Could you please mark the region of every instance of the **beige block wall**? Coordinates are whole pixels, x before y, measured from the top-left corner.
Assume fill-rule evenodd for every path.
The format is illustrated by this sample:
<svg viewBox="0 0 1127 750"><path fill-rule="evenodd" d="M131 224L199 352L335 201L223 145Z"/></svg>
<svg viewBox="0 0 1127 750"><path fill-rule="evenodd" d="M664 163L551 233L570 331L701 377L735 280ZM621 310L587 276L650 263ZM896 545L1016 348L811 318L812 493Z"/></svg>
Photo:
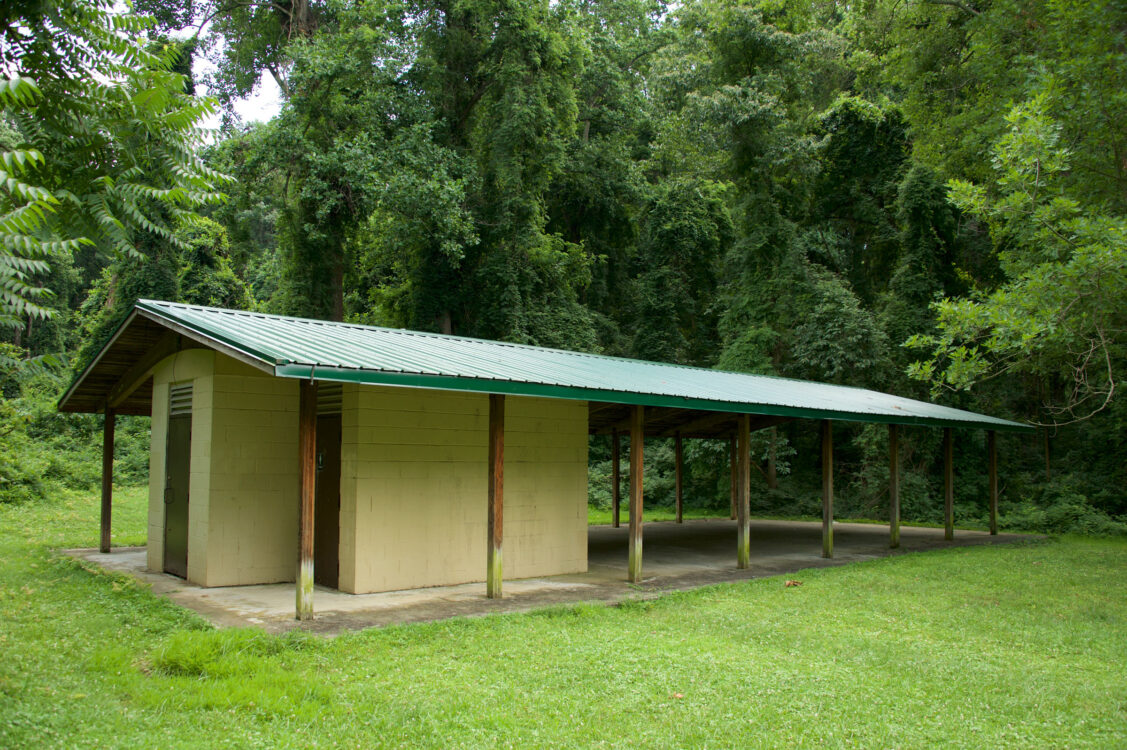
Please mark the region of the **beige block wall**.
<svg viewBox="0 0 1127 750"><path fill-rule="evenodd" d="M505 578L522 578L587 571L588 403L553 399L506 397L505 438L503 556ZM485 564L483 559L479 564L480 578L484 578Z"/></svg>
<svg viewBox="0 0 1127 750"><path fill-rule="evenodd" d="M298 410L299 388L297 380L274 377L219 353L215 358L210 459L210 493L206 573L199 581L208 587L294 581L298 555L299 478L298 445Z"/></svg>
<svg viewBox="0 0 1127 750"><path fill-rule="evenodd" d="M428 390L346 385L343 391L340 586L343 591L362 593L484 580L486 567L486 525L488 396ZM586 571L587 406L584 402L508 397L506 407L505 491L503 562L507 579Z"/></svg>
<svg viewBox="0 0 1127 750"><path fill-rule="evenodd" d="M485 578L488 396L418 389L346 385L343 390L340 567L340 589L360 593L480 581ZM298 384L296 380L275 378L218 353L194 348L169 357L154 369L148 562L151 570L163 569L164 475L169 385L192 381L194 390L189 517L188 579L196 584L214 586L294 581L297 556L298 496L297 431ZM506 403L505 490L503 563L506 579L586 571L587 406L584 402L508 397Z"/></svg>
<svg viewBox="0 0 1127 750"><path fill-rule="evenodd" d="M192 382L193 402L189 508L188 581L206 586L215 586L294 581L297 557L298 481L297 448L297 381L276 378L210 350L192 349L170 356L154 369L150 480L148 567L159 572L163 567L164 475L169 385Z"/></svg>

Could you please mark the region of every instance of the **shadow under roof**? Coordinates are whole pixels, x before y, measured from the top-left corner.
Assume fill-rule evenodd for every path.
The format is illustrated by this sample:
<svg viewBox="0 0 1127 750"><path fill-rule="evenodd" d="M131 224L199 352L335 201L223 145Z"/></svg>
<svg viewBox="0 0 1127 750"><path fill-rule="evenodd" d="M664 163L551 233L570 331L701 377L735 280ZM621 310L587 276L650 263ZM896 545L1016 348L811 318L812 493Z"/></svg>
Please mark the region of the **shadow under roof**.
<svg viewBox="0 0 1127 750"><path fill-rule="evenodd" d="M1013 421L853 387L652 362L437 334L262 314L142 299L60 400L59 411L95 412L103 410L113 389L141 366L162 338L177 335L181 346L203 346L225 353L277 377L569 399L592 402L591 432L609 432L632 404L658 408L654 416L674 414L694 417L686 436L714 436L726 431L725 415L760 414L762 427L795 418L1026 431L1034 428ZM147 414L150 385L145 384L114 408L120 413ZM669 431L688 421L667 419Z"/></svg>

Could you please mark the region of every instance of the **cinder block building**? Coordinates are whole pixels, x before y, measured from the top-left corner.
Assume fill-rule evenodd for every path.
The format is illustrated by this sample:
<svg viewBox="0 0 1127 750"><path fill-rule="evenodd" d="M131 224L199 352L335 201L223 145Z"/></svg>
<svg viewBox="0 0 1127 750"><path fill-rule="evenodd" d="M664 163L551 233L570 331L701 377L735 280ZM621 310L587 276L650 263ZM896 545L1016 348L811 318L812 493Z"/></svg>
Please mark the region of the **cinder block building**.
<svg viewBox="0 0 1127 750"><path fill-rule="evenodd" d="M733 448L733 506L737 512L737 560L742 567L748 563L749 432L796 419L820 419L823 433L824 554L832 555L832 420L888 423L892 449L891 534L899 535L896 426L906 424L945 427L948 465L947 520L951 527L951 429L982 428L989 431L992 529L997 497L994 431L1030 429L1020 423L859 389L439 335L142 300L60 399L60 411L106 413L101 546L109 552L114 419L117 414L152 415L147 566L207 587L295 581L299 618L312 615L313 582L354 594L483 581L488 596L501 596L501 580L583 572L587 569L587 448L589 434L613 434L616 466L620 433L631 439L629 580L637 581L642 573L642 440L650 436L674 439L679 477L682 439L730 438Z"/></svg>

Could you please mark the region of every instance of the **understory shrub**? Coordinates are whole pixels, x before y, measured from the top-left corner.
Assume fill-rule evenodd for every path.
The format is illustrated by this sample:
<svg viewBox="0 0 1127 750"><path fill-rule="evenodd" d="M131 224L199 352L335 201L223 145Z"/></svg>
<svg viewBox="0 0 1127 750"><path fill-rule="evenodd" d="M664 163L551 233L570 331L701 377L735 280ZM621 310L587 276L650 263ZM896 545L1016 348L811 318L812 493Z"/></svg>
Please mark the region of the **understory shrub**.
<svg viewBox="0 0 1127 750"><path fill-rule="evenodd" d="M1034 531L1045 533L1077 533L1096 536L1127 535L1127 519L1115 517L1094 505L1082 489L1082 479L1069 475L1062 475L1049 481L1037 489L1032 496L1010 504L1004 504L999 508L1000 522L1006 528Z"/></svg>
<svg viewBox="0 0 1127 750"><path fill-rule="evenodd" d="M56 411L57 398L68 383L62 375L50 372L39 372L14 381L0 398L0 502L17 503L47 499L57 489L92 490L97 487L100 477L103 416L94 414L63 414ZM119 485L146 483L148 478L149 417L118 417L115 433L114 480Z"/></svg>

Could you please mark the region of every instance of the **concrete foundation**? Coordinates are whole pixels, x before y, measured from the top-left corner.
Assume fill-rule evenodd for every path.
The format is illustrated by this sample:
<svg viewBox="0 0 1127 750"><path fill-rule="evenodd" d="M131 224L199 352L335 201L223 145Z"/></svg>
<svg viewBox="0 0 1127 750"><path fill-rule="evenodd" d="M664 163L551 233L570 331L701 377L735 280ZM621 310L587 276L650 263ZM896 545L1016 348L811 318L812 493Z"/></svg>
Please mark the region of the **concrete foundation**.
<svg viewBox="0 0 1127 750"><path fill-rule="evenodd" d="M665 522L644 525L644 577L640 585L627 584L627 527L593 526L588 531L588 571L584 573L505 581L505 599L486 599L484 582L355 595L317 586L314 597L315 620L299 624L294 618L294 584L272 584L205 588L171 576L146 571L146 548L124 548L105 555L95 549L69 550L69 554L133 576L152 587L153 592L197 612L219 627L256 626L277 633L297 627L328 634L374 626L528 610L549 606L585 602L614 602L658 596L661 592L796 572L800 570L958 546L1007 543L1034 538L1027 535L958 531L954 542L944 542L942 529L901 526L900 549L888 549L889 529L884 525L835 523L835 559L821 558L821 523L753 520L751 531L751 566L745 570L736 568L736 523L728 520L698 520L677 524Z"/></svg>

